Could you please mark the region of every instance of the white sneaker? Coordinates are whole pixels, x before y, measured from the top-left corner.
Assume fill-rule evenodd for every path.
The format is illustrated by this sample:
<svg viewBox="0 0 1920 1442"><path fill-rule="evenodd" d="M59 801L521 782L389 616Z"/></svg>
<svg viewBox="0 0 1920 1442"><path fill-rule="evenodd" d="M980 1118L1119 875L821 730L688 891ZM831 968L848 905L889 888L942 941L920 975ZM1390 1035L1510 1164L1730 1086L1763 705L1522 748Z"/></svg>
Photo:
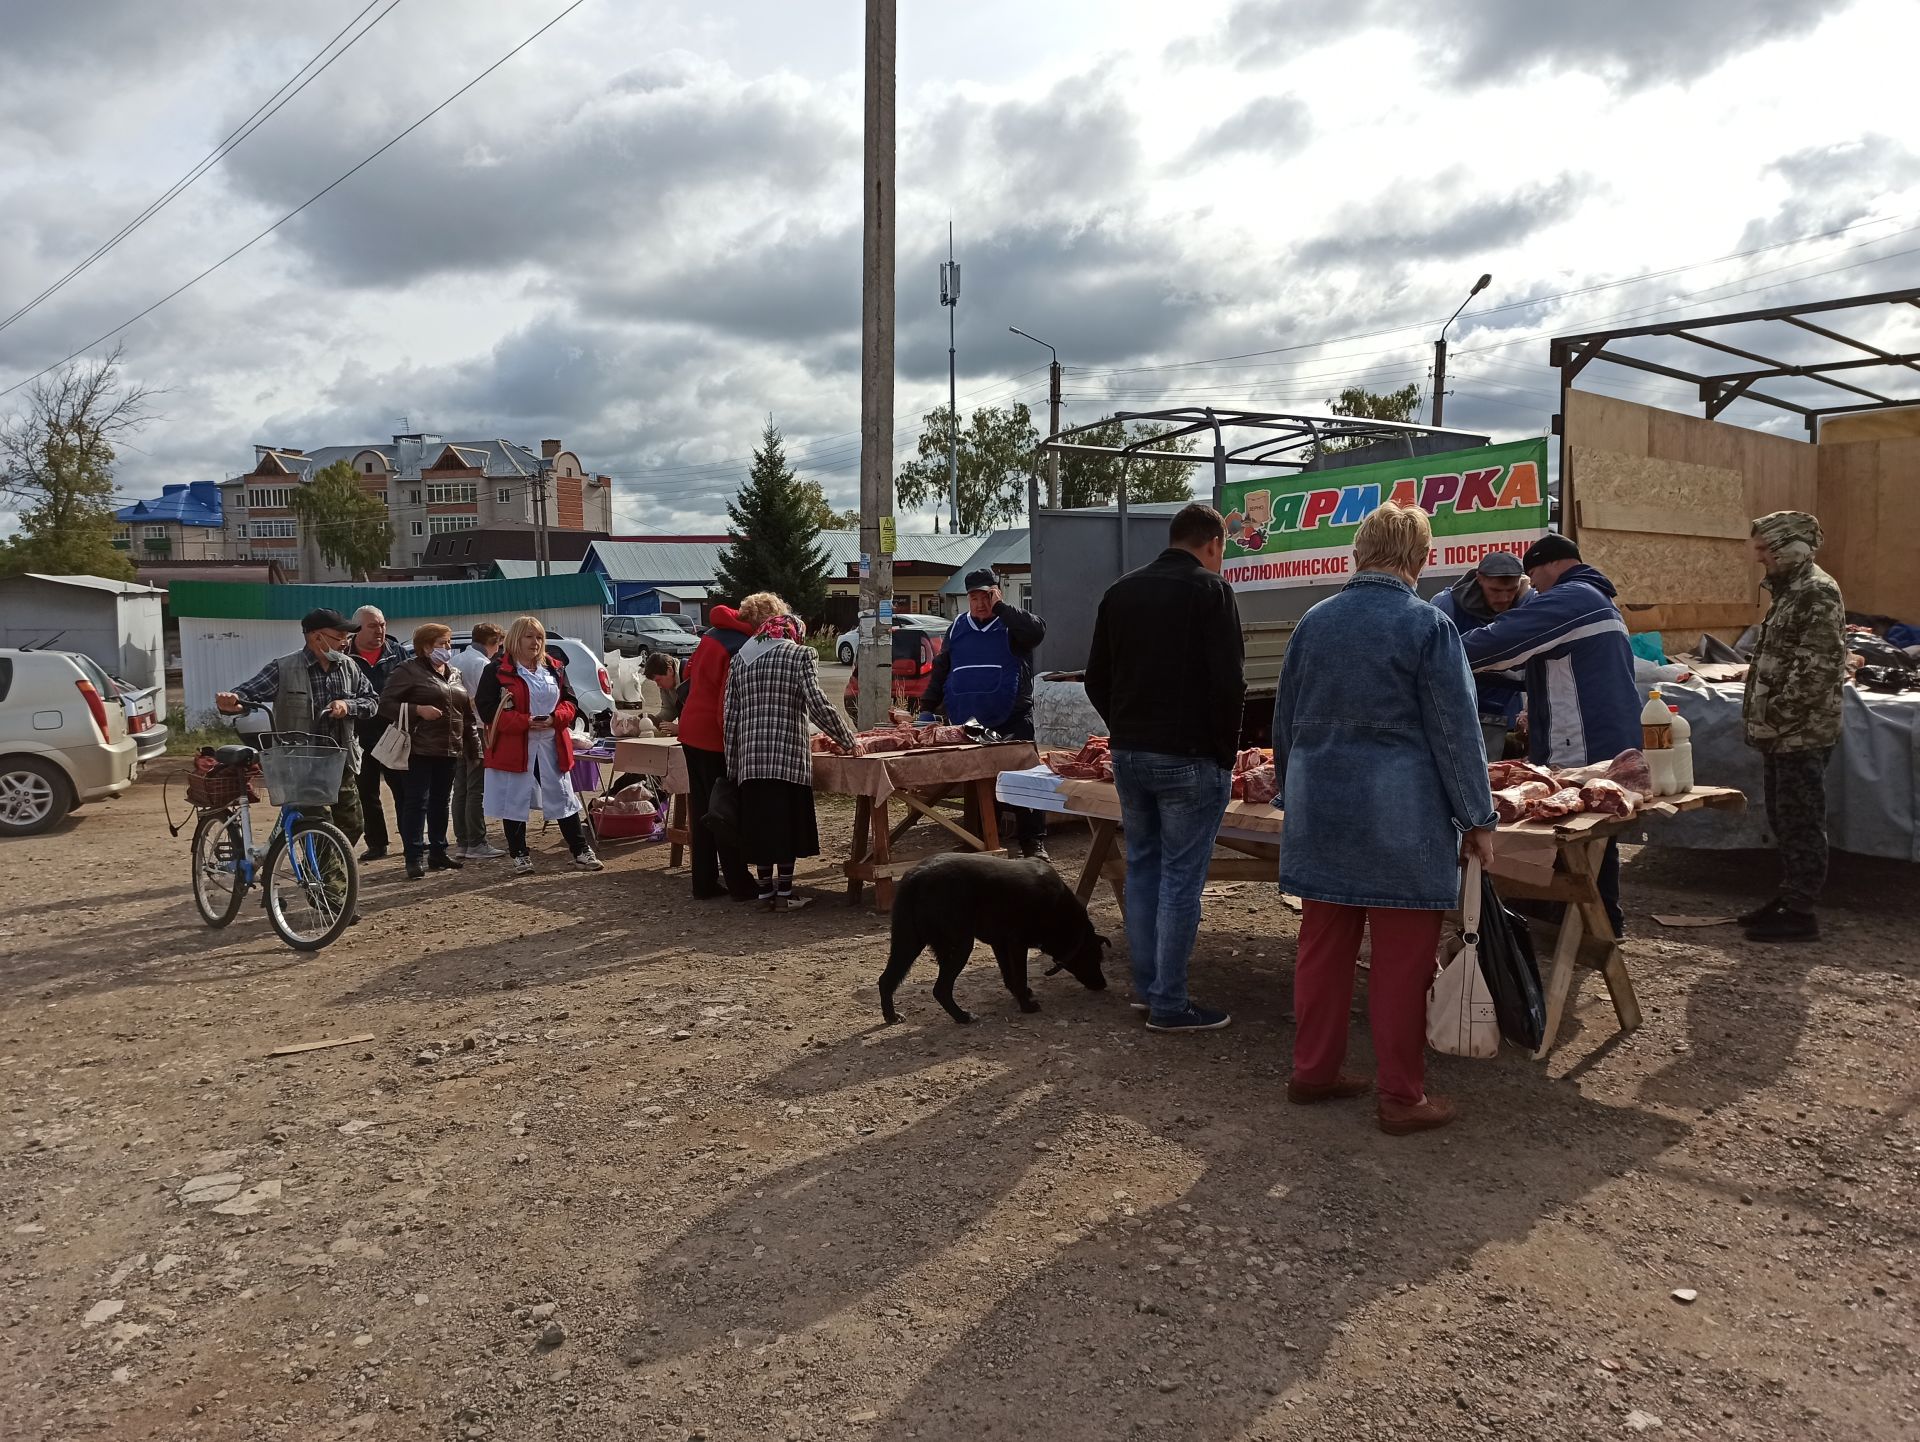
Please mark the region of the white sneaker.
<svg viewBox="0 0 1920 1442"><path fill-rule="evenodd" d="M590 847L574 855L573 861L576 866L589 871L599 871L603 869L603 864Z"/></svg>
<svg viewBox="0 0 1920 1442"><path fill-rule="evenodd" d="M535 867L531 854L525 854L514 857L512 870L516 876L533 874Z"/></svg>
<svg viewBox="0 0 1920 1442"><path fill-rule="evenodd" d="M474 861L498 859L507 853L486 843L477 845L466 848L464 855L465 859Z"/></svg>

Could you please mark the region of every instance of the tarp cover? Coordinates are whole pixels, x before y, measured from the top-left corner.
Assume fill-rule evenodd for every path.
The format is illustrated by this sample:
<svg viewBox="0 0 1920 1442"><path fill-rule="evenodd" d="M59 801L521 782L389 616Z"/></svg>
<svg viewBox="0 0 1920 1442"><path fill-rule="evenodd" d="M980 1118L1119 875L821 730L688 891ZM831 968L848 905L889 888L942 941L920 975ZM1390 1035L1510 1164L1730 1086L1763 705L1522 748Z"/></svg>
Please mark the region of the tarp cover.
<svg viewBox="0 0 1920 1442"><path fill-rule="evenodd" d="M1882 694L1862 691L1849 684L1844 693L1842 736L1827 774L1830 844L1843 851L1920 862L1920 693ZM1671 817L1645 838L1655 844L1698 849L1738 849L1771 846L1774 840L1766 825L1761 755L1744 744L1741 720L1744 683L1663 684L1661 691L1689 722L1696 784L1738 788L1752 800L1746 812L1704 811Z"/></svg>

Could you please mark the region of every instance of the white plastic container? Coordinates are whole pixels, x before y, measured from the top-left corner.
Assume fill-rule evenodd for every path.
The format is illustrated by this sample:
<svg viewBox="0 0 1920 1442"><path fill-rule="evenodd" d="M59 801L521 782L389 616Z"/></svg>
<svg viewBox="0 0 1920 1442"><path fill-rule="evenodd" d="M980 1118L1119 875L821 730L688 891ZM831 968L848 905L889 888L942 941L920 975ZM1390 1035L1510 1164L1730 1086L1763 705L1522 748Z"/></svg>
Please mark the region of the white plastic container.
<svg viewBox="0 0 1920 1442"><path fill-rule="evenodd" d="M1643 754L1648 766L1655 796L1664 796L1676 794L1673 748L1666 748L1645 750Z"/></svg>
<svg viewBox="0 0 1920 1442"><path fill-rule="evenodd" d="M1649 692L1649 699L1643 708L1640 718L1643 730L1642 750L1650 754L1657 750L1669 749L1673 744L1672 715L1667 704L1656 687Z"/></svg>
<svg viewBox="0 0 1920 1442"><path fill-rule="evenodd" d="M1690 738L1691 726L1680 713L1678 707L1670 705L1672 738L1671 759L1673 774L1673 794L1684 794L1693 789L1695 783Z"/></svg>

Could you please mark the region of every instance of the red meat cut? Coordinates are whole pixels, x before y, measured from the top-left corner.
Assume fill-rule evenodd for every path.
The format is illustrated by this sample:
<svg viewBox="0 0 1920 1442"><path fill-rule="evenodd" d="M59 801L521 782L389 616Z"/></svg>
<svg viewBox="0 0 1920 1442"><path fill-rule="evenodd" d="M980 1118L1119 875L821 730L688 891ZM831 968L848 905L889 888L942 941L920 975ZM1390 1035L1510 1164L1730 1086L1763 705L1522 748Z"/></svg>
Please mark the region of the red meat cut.
<svg viewBox="0 0 1920 1442"><path fill-rule="evenodd" d="M1637 802L1636 796L1618 782L1603 778L1599 778L1584 783L1579 789L1579 795L1585 811L1625 817L1633 815Z"/></svg>

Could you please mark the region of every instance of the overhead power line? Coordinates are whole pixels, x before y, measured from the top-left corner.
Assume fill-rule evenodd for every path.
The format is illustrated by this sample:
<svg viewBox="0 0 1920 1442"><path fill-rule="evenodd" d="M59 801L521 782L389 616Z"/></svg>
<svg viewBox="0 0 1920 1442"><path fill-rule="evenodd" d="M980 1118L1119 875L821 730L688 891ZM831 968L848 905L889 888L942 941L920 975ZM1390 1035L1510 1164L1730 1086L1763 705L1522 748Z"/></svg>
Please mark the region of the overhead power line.
<svg viewBox="0 0 1920 1442"><path fill-rule="evenodd" d="M235 149L398 7L402 0L391 0L386 9L318 66L312 69L366 13L376 8L380 0L372 0L316 52L294 75L165 192L92 252L31 299L0 321L1 332L48 300L152 218Z"/></svg>
<svg viewBox="0 0 1920 1442"><path fill-rule="evenodd" d="M563 10L412 123L309 198L232 251L133 316L33 374L0 391L0 398L9 395L68 363L146 317L243 254L359 172L480 83L587 1L573 0Z"/></svg>

